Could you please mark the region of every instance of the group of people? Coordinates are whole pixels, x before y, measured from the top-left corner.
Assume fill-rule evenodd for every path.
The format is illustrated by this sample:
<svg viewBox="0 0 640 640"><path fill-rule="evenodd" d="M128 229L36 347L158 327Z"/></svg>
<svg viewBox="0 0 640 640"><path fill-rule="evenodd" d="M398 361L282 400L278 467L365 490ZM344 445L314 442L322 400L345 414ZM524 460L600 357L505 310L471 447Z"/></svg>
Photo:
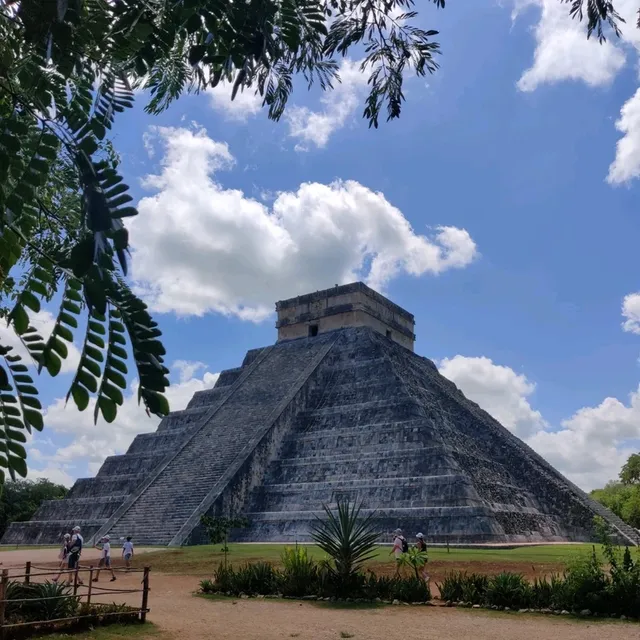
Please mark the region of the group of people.
<svg viewBox="0 0 640 640"><path fill-rule="evenodd" d="M397 567L396 572L398 575L402 562L403 555L409 551L409 545L401 529L396 529L393 534L393 546L390 555L393 554L396 560ZM425 552L427 551L427 547L426 542L422 533L417 533L414 546L418 551ZM426 581L430 580L427 570L426 561L420 570L420 576Z"/></svg>
<svg viewBox="0 0 640 640"><path fill-rule="evenodd" d="M62 572L68 569L65 580L69 585L72 580L72 571L78 567L84 543L80 526L75 526L70 534L65 532L59 556L60 563L58 575L53 578L54 583L58 581ZM116 577L111 564L111 551L110 536L105 534L95 546L100 552L100 557L96 573L93 582L98 582L101 569L108 569L111 574L111 581L115 581ZM127 572L130 568L134 553L134 549L131 536L127 536L122 548L122 556L125 562ZM83 582L78 576L77 583L82 586Z"/></svg>

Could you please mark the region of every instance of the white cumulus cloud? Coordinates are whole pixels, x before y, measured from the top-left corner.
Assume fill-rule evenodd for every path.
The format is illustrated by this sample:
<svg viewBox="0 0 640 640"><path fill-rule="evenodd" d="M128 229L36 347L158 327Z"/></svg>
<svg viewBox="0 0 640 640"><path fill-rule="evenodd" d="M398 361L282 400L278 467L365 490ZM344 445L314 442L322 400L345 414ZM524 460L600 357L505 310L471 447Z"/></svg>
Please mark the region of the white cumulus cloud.
<svg viewBox="0 0 640 640"><path fill-rule="evenodd" d="M86 474L83 470L87 467L90 474L95 474L107 456L125 452L137 434L155 431L160 421L156 416L147 416L143 406L138 404L137 391L137 381L133 381L114 422L108 425L100 416L97 425L93 420L93 412L95 404L93 400L84 412L79 412L71 400L67 405L64 398L59 398L46 407L44 413L45 433L49 437L48 446L52 445L50 438L57 435L57 440L68 439L69 443L58 447L54 453L48 454L43 453L41 443L36 439L28 450L29 478L49 477L68 485L68 478L76 478ZM171 384L166 393L172 411L184 409L196 392L213 387L219 374L206 371L206 366L199 362L178 361L172 364L172 370L179 374L179 382ZM194 374L202 370L200 378Z"/></svg>
<svg viewBox="0 0 640 640"><path fill-rule="evenodd" d="M321 148L325 147L333 134L340 129L344 127L354 114L367 85L368 75L360 70L361 62L345 59L342 63L339 70L340 82L335 81L333 90L327 91L321 99L322 107L320 111L311 110L306 107L291 106L285 113L289 126L289 135L298 140L295 148L299 151L308 151L311 145Z"/></svg>
<svg viewBox="0 0 640 640"><path fill-rule="evenodd" d="M536 386L522 374L518 374L508 367L494 364L491 359L484 357L465 357L457 354L454 358L442 360L439 365L440 372L462 389L467 397L477 403L506 427L521 438L527 437L540 430L547 427L539 411L534 410L528 401Z"/></svg>
<svg viewBox="0 0 640 640"><path fill-rule="evenodd" d="M440 372L455 383L469 399L474 401L544 457L563 474L585 490L601 487L608 481L617 477L621 467L631 453L637 450L640 440L640 388L631 394L627 405L615 398L606 398L598 406L581 408L554 430L529 403L535 385L524 376L505 366L498 365L485 357L467 357L459 355L440 362Z"/></svg>
<svg viewBox="0 0 640 640"><path fill-rule="evenodd" d="M526 8L535 7L540 10L540 18L533 29L535 36L535 49L532 66L523 73L517 84L521 91L533 91L542 85L568 81L581 81L592 87L607 87L628 62L635 61L637 65L640 48L640 31L636 26L638 6L637 0L616 0L614 6L625 22L620 24L621 38L616 37L609 29L607 42L600 44L595 35L587 41L585 20L572 19L569 12L569 5L558 0L514 0L515 6L513 14L515 20ZM608 184L619 185L640 177L640 90L637 90L623 105L614 126L623 134L616 146L615 157L609 168L607 179Z"/></svg>
<svg viewBox="0 0 640 640"><path fill-rule="evenodd" d="M629 294L623 299L622 310L622 314L625 319L622 325L624 331L640 335L640 292Z"/></svg>
<svg viewBox="0 0 640 640"><path fill-rule="evenodd" d="M206 94L209 98L210 104L213 109L221 113L229 120L244 122L261 111L263 99L253 88L244 88L244 90L239 90L233 100L231 99L233 83L221 82L216 87L207 89Z"/></svg>
<svg viewBox="0 0 640 640"><path fill-rule="evenodd" d="M607 180L610 184L619 184L627 182L640 176L640 88L634 94L623 106L620 112L620 116L614 125L624 136L616 143L616 152L614 161L610 164Z"/></svg>
<svg viewBox="0 0 640 640"><path fill-rule="evenodd" d="M533 91L541 85L555 83L568 80L582 81L591 86L601 86L610 84L625 64L625 55L621 48L609 40L601 46L595 37L587 40L584 23L571 19L568 5L557 0L516 0L513 16L517 17L523 10L532 6L539 7L541 12L540 19L534 29L536 43L533 62L530 68L525 71L518 82L518 88L523 91Z"/></svg>
<svg viewBox="0 0 640 640"><path fill-rule="evenodd" d="M14 347L13 353L21 356L26 365L35 367L35 364L31 358L28 351L11 326L8 328L4 322L0 324L0 342L4 345ZM30 322L46 342L50 336L55 326L55 317L48 310L42 310L37 313L30 313ZM80 359L80 352L76 346L65 342L68 348L68 357L62 361L60 373L68 373L76 370Z"/></svg>
<svg viewBox="0 0 640 640"><path fill-rule="evenodd" d="M138 290L155 311L197 316L212 311L259 322L271 314L276 300L362 278L377 289L383 288L394 276L402 272L417 276L440 273L469 265L479 253L468 231L450 226L437 226L424 236L416 232L401 211L388 202L382 193L373 191L355 181L337 181L331 184L303 183L296 191L279 192L270 206L246 196L241 190L224 188L217 180L219 170L233 166L234 160L226 144L211 140L204 129L158 128L154 131L166 148L160 173L146 178L145 185L157 193L139 201L140 215L130 222L130 238L134 250L133 275Z"/></svg>

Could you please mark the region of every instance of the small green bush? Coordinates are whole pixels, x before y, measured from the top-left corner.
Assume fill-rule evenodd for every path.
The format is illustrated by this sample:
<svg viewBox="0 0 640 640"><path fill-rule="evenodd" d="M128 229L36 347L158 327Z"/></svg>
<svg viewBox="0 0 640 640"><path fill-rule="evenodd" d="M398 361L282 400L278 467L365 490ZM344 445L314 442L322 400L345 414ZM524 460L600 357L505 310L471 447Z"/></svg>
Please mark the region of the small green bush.
<svg viewBox="0 0 640 640"><path fill-rule="evenodd" d="M7 603L5 611L6 617L14 623L20 621L24 622L37 621L44 621L75 616L80 602L78 597L63 597L71 595L71 588L65 585L49 582L25 584L13 581L8 583L6 595Z"/></svg>
<svg viewBox="0 0 640 640"><path fill-rule="evenodd" d="M281 557L283 568L280 577L280 586L282 594L289 597L302 597L316 594L318 589L318 565L313 559L309 558L306 547L298 547L296 548L285 548Z"/></svg>
<svg viewBox="0 0 640 640"><path fill-rule="evenodd" d="M392 584L392 592L393 598L405 602L413 603L416 602L428 602L431 598L431 593L427 582L421 579L413 577L407 578L396 578Z"/></svg>
<svg viewBox="0 0 640 640"><path fill-rule="evenodd" d="M535 578L530 589L530 599L529 606L535 609L543 609L550 608L551 606L553 590L553 582L554 578L552 575L552 582L549 581L546 576L542 578Z"/></svg>
<svg viewBox="0 0 640 640"><path fill-rule="evenodd" d="M213 582L218 592L234 592L235 586L235 572L231 564L226 566L221 562L218 567L214 572L214 577Z"/></svg>
<svg viewBox="0 0 640 640"><path fill-rule="evenodd" d="M472 573L463 577L462 586L462 601L473 604L484 604L486 597L489 579L487 575Z"/></svg>
<svg viewBox="0 0 640 640"><path fill-rule="evenodd" d="M458 602L462 601L463 587L464 586L465 574L461 572L457 571L446 574L443 583L437 585L441 595L441 599L448 602Z"/></svg>
<svg viewBox="0 0 640 640"><path fill-rule="evenodd" d="M529 584L523 575L509 572L503 572L489 578L486 591L485 601L488 606L493 606L515 608L521 608L529 606L531 589Z"/></svg>
<svg viewBox="0 0 640 640"><path fill-rule="evenodd" d="M441 595L442 600L454 602L469 602L473 604L483 604L485 600L488 582L488 578L486 575L462 572L457 571L447 574L442 584L438 585Z"/></svg>

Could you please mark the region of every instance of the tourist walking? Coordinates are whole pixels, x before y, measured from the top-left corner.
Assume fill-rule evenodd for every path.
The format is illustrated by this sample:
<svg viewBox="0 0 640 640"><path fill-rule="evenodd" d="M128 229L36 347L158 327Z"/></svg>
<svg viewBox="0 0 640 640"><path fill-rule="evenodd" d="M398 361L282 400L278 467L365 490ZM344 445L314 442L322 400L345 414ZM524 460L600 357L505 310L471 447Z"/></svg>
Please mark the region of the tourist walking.
<svg viewBox="0 0 640 640"><path fill-rule="evenodd" d="M111 559L110 536L107 535L102 538L100 542L95 545L95 548L101 550L101 555L95 577L93 578L93 582L98 582L101 569L104 568L108 569L111 573L111 582L115 581L116 577L111 565Z"/></svg>
<svg viewBox="0 0 640 640"><path fill-rule="evenodd" d="M63 571L68 568L69 542L72 536L68 533L65 533L63 537L63 543L58 555L58 559L60 560L59 567L59 573L52 579L53 583L58 581L62 572Z"/></svg>
<svg viewBox="0 0 640 640"><path fill-rule="evenodd" d="M134 553L134 549L131 536L127 536L126 540L123 545L122 552L122 556L125 561L127 571L131 570L131 563Z"/></svg>
<svg viewBox="0 0 640 640"><path fill-rule="evenodd" d="M79 526L75 526L72 530L72 534L69 543L68 566L69 570L73 570L78 568L83 545L83 538L81 534L81 529ZM71 584L71 573L69 573L67 583ZM77 584L84 584L82 580L78 577Z"/></svg>
<svg viewBox="0 0 640 640"><path fill-rule="evenodd" d="M422 533L416 533L416 542L415 546L417 550L426 554L427 550L427 546L426 542ZM425 582L429 582L430 577L427 571L427 565L428 559L425 559L425 564L421 567L420 572L421 577Z"/></svg>
<svg viewBox="0 0 640 640"><path fill-rule="evenodd" d="M399 575L401 563L402 555L408 551L408 543L404 537L401 529L395 529L393 536L393 546L390 555L393 554L395 558L396 562L396 575Z"/></svg>

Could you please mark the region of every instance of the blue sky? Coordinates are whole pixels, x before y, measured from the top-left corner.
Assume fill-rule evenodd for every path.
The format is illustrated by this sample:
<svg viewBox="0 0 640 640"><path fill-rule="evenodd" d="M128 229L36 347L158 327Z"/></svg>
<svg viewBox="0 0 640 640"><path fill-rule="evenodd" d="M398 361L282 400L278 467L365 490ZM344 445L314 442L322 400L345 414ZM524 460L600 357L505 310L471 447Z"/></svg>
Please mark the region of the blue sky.
<svg viewBox="0 0 640 640"><path fill-rule="evenodd" d="M183 408L194 391L214 384L216 372L240 365L246 350L275 341L273 303L279 299L361 277L416 315L417 352L436 360L445 375L581 486L590 489L615 476L626 455L639 447L640 431L640 295L639 245L640 105L637 64L640 33L627 26L623 39L603 46L587 41L558 0L452 3L443 11L424 7L420 22L441 31L441 68L433 77L408 79L402 119L370 131L361 116L366 82L354 64L345 63L342 85L329 97L298 83L286 118L271 123L250 93L231 105L226 86L213 94L183 97L159 118L144 115L144 94L133 111L119 118L114 142L123 159L123 171L139 202L140 216L132 223L133 279L160 321L173 370L172 408ZM67 374L39 381L47 411L45 432L30 443L31 474L66 482L94 473L106 455L124 452L135 434L157 426L129 398L114 425L97 424L61 401L70 379ZM618 9L631 16L634 2L621 0Z"/></svg>

